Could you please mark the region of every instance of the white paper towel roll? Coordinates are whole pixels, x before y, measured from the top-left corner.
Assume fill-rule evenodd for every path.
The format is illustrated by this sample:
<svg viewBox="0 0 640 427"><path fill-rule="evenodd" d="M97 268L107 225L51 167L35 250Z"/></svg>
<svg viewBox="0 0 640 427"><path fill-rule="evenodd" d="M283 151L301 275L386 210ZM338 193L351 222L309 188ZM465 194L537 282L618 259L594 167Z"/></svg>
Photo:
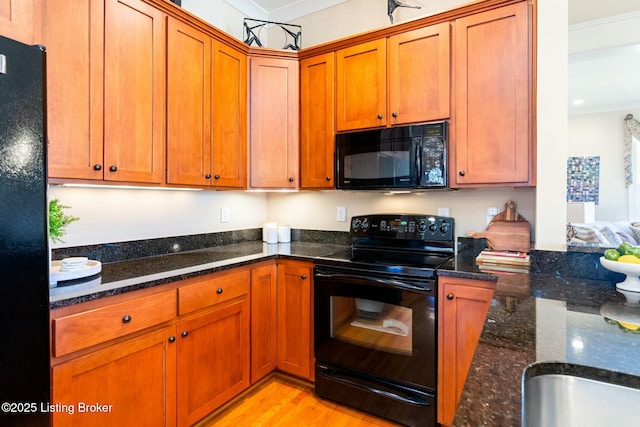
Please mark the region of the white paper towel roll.
<svg viewBox="0 0 640 427"><path fill-rule="evenodd" d="M278 242L281 243L290 243L291 239L291 227L288 225L280 225L282 226L278 226Z"/></svg>

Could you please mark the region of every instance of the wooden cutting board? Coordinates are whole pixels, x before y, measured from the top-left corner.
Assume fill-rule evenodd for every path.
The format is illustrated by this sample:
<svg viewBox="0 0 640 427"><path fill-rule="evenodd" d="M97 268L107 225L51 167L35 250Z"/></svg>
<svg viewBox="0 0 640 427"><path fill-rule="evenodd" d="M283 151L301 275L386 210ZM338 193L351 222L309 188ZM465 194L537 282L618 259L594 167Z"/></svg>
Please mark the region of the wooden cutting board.
<svg viewBox="0 0 640 427"><path fill-rule="evenodd" d="M494 217L484 232L467 232L467 236L475 238L486 238L489 249L501 251L510 251L529 252L531 247L530 236L530 223L516 211L516 202L510 201L505 204L505 209Z"/></svg>

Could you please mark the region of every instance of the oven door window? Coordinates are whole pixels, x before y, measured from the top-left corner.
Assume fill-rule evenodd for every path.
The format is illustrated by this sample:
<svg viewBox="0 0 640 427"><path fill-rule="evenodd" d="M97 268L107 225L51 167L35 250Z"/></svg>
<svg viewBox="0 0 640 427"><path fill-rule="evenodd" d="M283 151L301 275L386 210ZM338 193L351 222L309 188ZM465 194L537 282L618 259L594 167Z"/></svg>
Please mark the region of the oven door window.
<svg viewBox="0 0 640 427"><path fill-rule="evenodd" d="M413 317L411 308L401 306L368 299L339 296L332 296L330 304L331 316L330 333L331 337L354 345L386 352L411 356L413 352L413 344L412 340L413 332Z"/></svg>

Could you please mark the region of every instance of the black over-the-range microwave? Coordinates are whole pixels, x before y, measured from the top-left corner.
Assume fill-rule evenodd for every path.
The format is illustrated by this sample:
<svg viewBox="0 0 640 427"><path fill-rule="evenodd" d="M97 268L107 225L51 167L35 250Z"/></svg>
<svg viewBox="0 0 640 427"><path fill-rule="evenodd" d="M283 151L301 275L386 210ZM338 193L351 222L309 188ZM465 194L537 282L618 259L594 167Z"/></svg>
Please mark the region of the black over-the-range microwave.
<svg viewBox="0 0 640 427"><path fill-rule="evenodd" d="M336 135L336 153L335 176L337 177L336 188L347 190L435 189L448 188L447 173L448 123L443 121L416 125L346 133Z"/></svg>

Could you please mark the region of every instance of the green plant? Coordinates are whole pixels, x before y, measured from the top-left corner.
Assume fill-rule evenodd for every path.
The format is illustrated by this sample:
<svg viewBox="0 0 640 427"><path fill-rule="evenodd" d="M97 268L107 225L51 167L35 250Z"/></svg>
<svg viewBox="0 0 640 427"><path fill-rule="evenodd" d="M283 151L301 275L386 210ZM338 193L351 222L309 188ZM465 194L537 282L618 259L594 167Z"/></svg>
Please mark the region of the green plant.
<svg viewBox="0 0 640 427"><path fill-rule="evenodd" d="M79 218L68 215L63 210L71 207L62 205L58 199L51 199L49 202L49 237L52 242L63 242L62 238L66 233L65 227L75 221L79 220Z"/></svg>

